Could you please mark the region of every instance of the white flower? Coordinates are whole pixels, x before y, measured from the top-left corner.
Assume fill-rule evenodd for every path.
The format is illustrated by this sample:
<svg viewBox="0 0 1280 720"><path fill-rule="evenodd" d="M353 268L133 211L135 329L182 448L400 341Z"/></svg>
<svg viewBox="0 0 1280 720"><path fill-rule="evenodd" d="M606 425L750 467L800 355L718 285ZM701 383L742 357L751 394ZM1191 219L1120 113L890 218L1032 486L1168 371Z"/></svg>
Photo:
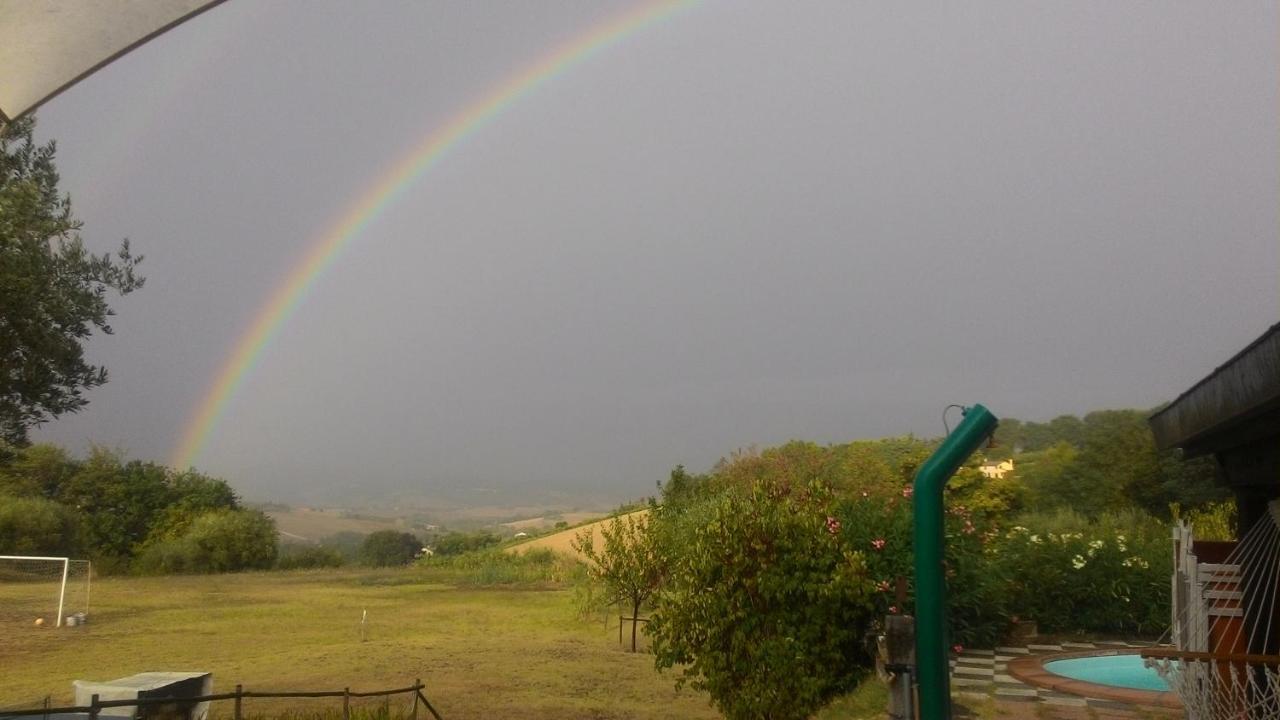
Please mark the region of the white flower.
<svg viewBox="0 0 1280 720"><path fill-rule="evenodd" d="M1101 540L1094 540L1088 544L1090 548L1095 550L1104 547L1105 543Z"/></svg>
<svg viewBox="0 0 1280 720"><path fill-rule="evenodd" d="M1083 568L1087 563L1084 557L1078 554L1073 557L1072 563L1073 567L1078 570Z"/></svg>
<svg viewBox="0 0 1280 720"><path fill-rule="evenodd" d="M1038 534L1032 534L1029 538L1030 542L1037 544L1041 543L1041 540Z"/></svg>

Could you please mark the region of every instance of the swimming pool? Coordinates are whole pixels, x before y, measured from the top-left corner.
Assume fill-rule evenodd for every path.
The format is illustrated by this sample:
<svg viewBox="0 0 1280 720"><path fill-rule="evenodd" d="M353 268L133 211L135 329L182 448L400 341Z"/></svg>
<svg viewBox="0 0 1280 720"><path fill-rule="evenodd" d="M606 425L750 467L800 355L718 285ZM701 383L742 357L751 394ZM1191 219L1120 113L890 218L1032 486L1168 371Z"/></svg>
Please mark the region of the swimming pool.
<svg viewBox="0 0 1280 720"><path fill-rule="evenodd" d="M1115 655L1081 657L1048 661L1043 664L1044 669L1052 673L1080 681L1109 686L1161 692L1169 690L1168 684L1158 674L1155 670L1145 667L1143 659L1137 654L1119 654Z"/></svg>

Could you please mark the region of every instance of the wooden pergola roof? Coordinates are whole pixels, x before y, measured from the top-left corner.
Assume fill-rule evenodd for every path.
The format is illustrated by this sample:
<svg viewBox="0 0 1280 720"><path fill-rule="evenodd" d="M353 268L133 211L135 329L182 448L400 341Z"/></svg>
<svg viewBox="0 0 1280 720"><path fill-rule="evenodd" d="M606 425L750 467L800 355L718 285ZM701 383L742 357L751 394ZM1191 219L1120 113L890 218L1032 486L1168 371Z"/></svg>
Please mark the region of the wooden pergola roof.
<svg viewBox="0 0 1280 720"><path fill-rule="evenodd" d="M1149 422L1158 446L1163 449L1182 447L1188 457L1218 453L1270 439L1280 439L1280 323L1277 323L1222 365L1183 393L1171 403L1151 416Z"/></svg>

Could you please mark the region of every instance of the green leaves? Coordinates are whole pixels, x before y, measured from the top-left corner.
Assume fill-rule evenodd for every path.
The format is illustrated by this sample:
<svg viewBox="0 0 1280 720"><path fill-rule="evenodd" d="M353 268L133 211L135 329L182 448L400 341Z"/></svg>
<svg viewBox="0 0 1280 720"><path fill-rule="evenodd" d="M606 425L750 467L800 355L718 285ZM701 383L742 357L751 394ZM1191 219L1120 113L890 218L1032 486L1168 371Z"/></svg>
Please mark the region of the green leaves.
<svg viewBox="0 0 1280 720"><path fill-rule="evenodd" d="M648 624L658 668L680 668L679 682L708 692L719 709L729 718L805 718L854 683L856 669L871 660L863 637L871 621L870 585L862 551L848 546L828 525L830 489L792 476L782 487L761 479L746 487L736 486L679 513L655 514L657 530L684 539L663 544L668 574Z"/></svg>
<svg viewBox="0 0 1280 720"><path fill-rule="evenodd" d="M89 254L79 235L81 224L72 217L69 197L58 194L58 175L53 164L54 143L38 147L31 138L35 120L28 118L0 128L0 439L19 445L26 444L29 428L62 414L77 411L87 403L81 391L107 382L106 368L85 363L82 342L95 329L110 334L109 316L113 314L105 298L110 288L123 295L141 287L145 280L134 271L143 258L132 254L126 239L115 256Z"/></svg>
<svg viewBox="0 0 1280 720"><path fill-rule="evenodd" d="M665 570L659 556L657 535L651 531L647 513L640 511L617 517L601 528L602 547L597 548L593 529L588 528L578 534L572 544L587 560L589 578L603 591L598 598L602 604L622 603L632 614L632 652L636 650L636 619L640 609L661 584Z"/></svg>
<svg viewBox="0 0 1280 720"><path fill-rule="evenodd" d="M423 542L411 533L393 530L380 530L372 533L365 538L360 551L361 561L367 565L378 567L406 565L414 559L421 550Z"/></svg>

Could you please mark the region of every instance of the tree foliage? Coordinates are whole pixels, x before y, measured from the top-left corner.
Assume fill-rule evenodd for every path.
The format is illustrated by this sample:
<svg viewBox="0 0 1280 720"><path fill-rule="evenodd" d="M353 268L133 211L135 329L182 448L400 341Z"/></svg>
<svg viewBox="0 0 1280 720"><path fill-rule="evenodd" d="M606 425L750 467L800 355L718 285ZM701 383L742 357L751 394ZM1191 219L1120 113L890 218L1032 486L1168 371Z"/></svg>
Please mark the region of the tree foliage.
<svg viewBox="0 0 1280 720"><path fill-rule="evenodd" d="M80 236L81 223L73 218L69 196L59 194L54 142L39 146L32 139L34 120L29 118L0 126L0 439L19 445L27 443L30 428L52 418L81 409L87 402L81 391L106 383L107 369L86 362L82 345L92 331L113 332L107 320L114 313L106 301L108 289L123 295L141 287L144 279L134 271L142 256L132 256L126 239L116 254L93 255L85 247Z"/></svg>
<svg viewBox="0 0 1280 720"><path fill-rule="evenodd" d="M10 448L0 456L0 493L39 501L61 509L59 522L69 518L75 531L60 535L74 538L75 551L100 563L100 567L121 569L153 546L174 542L186 535L196 520L212 512L238 510L240 501L226 482L191 470L179 473L158 464L123 459L118 452L95 447L83 461L72 457L62 449L49 445L35 445L23 448ZM48 533L29 524L12 525L28 538L23 543L47 544ZM49 518L46 512L35 517Z"/></svg>
<svg viewBox="0 0 1280 720"><path fill-rule="evenodd" d="M1134 508L1167 519L1172 502L1193 509L1226 499L1227 491L1216 484L1216 471L1210 459L1183 460L1180 450L1159 451L1146 420L1148 412L1136 410L1105 410L1090 412L1082 419L1064 415L1044 425L1023 423L1020 432L1026 437L1028 428L1036 428L1026 446L1035 449L1018 457L1017 477L1025 486L1034 509L1067 508L1094 518L1107 510Z"/></svg>

